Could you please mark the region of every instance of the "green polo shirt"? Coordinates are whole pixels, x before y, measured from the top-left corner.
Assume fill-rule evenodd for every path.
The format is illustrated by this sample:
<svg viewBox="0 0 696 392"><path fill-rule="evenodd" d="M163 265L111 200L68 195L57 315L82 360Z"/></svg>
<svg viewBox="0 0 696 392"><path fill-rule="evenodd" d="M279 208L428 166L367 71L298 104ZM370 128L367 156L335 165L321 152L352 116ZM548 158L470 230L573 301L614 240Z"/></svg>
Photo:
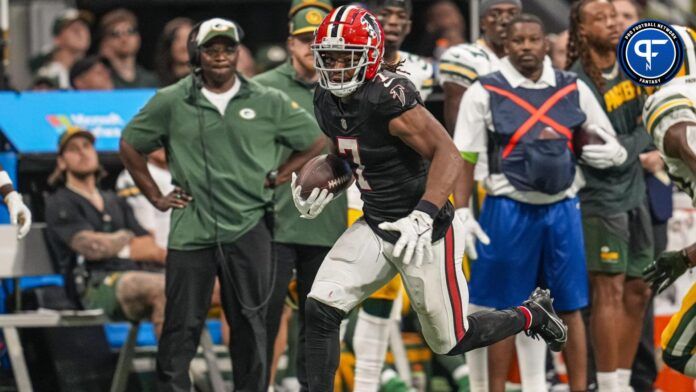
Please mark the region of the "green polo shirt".
<svg viewBox="0 0 696 392"><path fill-rule="evenodd" d="M275 222L274 239L280 243L322 246L332 246L347 227L347 199L345 193L331 202L317 218L310 220L300 218L297 210L293 202L289 183L277 187L275 195ZM313 116L313 102L314 86L298 80L294 68L287 62L271 70L256 76L253 80L261 84L281 90ZM283 147L278 164L285 162L293 151Z"/></svg>
<svg viewBox="0 0 696 392"><path fill-rule="evenodd" d="M321 133L313 117L279 90L267 88L240 76L241 88L227 106L224 116L203 96L199 89L192 89L192 80L190 75L173 85L158 91L125 128L122 135L123 139L141 153L146 154L162 146L166 147L173 183L181 187L193 196L193 200L185 209L173 209L168 247L177 250L194 250L216 245L215 223L217 219L217 239L222 243L232 243L258 223L272 202L273 191L264 187L266 174L276 168L281 146L300 151L309 148Z"/></svg>

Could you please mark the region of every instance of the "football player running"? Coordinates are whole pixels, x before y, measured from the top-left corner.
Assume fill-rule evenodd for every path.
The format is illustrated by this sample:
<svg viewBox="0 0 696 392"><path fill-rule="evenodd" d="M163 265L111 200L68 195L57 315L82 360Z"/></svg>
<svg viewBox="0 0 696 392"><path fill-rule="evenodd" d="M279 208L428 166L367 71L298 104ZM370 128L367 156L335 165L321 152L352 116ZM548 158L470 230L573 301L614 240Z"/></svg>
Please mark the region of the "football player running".
<svg viewBox="0 0 696 392"><path fill-rule="evenodd" d="M684 42L685 50L684 63L677 77L664 86L648 99L643 109L643 120L665 162L670 175L679 188L689 194L696 206L696 73L692 70L696 69L696 31L680 26L673 26ZM672 368L690 377L696 377L696 356L694 352L696 341L694 332L696 327L696 284L694 284L684 298L680 309L670 320L661 337L662 355L664 362ZM644 278L656 293L662 292L689 268L696 266L696 243L681 250L664 252L648 267L644 270Z"/></svg>
<svg viewBox="0 0 696 392"><path fill-rule="evenodd" d="M467 316L468 293L461 266L464 249L461 222L454 218L454 209L448 199L463 168L463 162L455 146L442 126L424 107L415 87L407 78L393 72L395 68L383 62L384 33L376 18L366 10L353 6L344 6L332 11L324 20L317 31L313 47L321 84L314 96L315 111L320 127L333 140L335 152L349 160L361 191L365 215L342 235L324 260L306 302L307 339L306 350L309 391L331 391L339 358L339 326L345 314L399 273L420 320L426 342L434 352L453 355L490 344L522 331L542 337L555 351L561 350L567 338L566 327L554 311L547 291L537 290L520 306L503 310L478 312ZM302 216L312 219L334 196L325 190L314 189L307 201L301 198L299 185L293 184L296 205Z"/></svg>
<svg viewBox="0 0 696 392"><path fill-rule="evenodd" d="M401 305L402 284L399 275L371 295L363 304L357 315L357 320L352 339L352 345L355 356L355 373L354 392L373 392L379 389L384 360L390 340L390 318L399 318ZM427 59L400 50L401 45L411 29L412 4L410 0L374 0L369 3L369 7L383 27L385 36L384 45L384 62L391 64L399 64L399 72L408 77L418 90L424 102L432 91L433 75L433 66ZM362 215L362 202L359 190L355 184L348 190L349 222L353 222Z"/></svg>

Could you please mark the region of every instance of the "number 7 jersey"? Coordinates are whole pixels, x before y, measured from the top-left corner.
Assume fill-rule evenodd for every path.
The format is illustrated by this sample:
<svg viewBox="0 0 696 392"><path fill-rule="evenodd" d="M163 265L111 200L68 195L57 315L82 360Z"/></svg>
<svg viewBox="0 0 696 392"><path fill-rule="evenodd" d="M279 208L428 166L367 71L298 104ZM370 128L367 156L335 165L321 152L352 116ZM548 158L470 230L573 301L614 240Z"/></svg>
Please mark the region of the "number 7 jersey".
<svg viewBox="0 0 696 392"><path fill-rule="evenodd" d="M389 133L389 122L403 113L423 103L417 90L407 77L383 70L348 97L343 99L333 96L330 92L319 87L315 90L314 103L315 114L322 131L332 139L340 155L350 161L362 199L364 216L367 223L380 237L390 242L398 240L399 233L381 231L377 226L382 222L397 220L406 216L412 211L424 193L429 166L429 162L401 140ZM453 207L448 201L434 221L433 242L443 237L453 218Z"/></svg>

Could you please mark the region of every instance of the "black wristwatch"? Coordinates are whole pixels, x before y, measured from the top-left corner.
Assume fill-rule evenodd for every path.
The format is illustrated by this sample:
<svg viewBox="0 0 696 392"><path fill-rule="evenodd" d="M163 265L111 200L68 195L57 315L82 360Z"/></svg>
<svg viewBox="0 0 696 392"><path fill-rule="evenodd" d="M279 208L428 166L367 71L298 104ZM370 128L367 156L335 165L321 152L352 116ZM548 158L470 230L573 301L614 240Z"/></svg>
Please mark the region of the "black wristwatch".
<svg viewBox="0 0 696 392"><path fill-rule="evenodd" d="M267 174L266 178L268 182L268 187L272 189L275 188L278 174L278 170L272 170Z"/></svg>

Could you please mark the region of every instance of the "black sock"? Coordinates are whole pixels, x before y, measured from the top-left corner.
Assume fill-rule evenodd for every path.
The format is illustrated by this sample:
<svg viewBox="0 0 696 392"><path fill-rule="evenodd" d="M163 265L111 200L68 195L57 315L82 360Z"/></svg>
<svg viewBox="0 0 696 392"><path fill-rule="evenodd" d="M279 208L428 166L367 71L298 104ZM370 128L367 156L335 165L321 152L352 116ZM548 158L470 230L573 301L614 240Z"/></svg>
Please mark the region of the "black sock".
<svg viewBox="0 0 696 392"><path fill-rule="evenodd" d="M468 323L468 328L464 336L452 350L446 355L458 355L474 349L487 346L497 342L505 338L516 334L524 330L527 323L527 318L521 309L515 308L510 309L490 311L482 311L471 314L467 317Z"/></svg>
<svg viewBox="0 0 696 392"><path fill-rule="evenodd" d="M340 324L345 315L343 311L322 303L312 298L308 298L305 305L305 326L306 330L305 355L306 361L305 365L310 392L318 391L322 392L333 391L334 377L340 358L340 343L339 338Z"/></svg>

